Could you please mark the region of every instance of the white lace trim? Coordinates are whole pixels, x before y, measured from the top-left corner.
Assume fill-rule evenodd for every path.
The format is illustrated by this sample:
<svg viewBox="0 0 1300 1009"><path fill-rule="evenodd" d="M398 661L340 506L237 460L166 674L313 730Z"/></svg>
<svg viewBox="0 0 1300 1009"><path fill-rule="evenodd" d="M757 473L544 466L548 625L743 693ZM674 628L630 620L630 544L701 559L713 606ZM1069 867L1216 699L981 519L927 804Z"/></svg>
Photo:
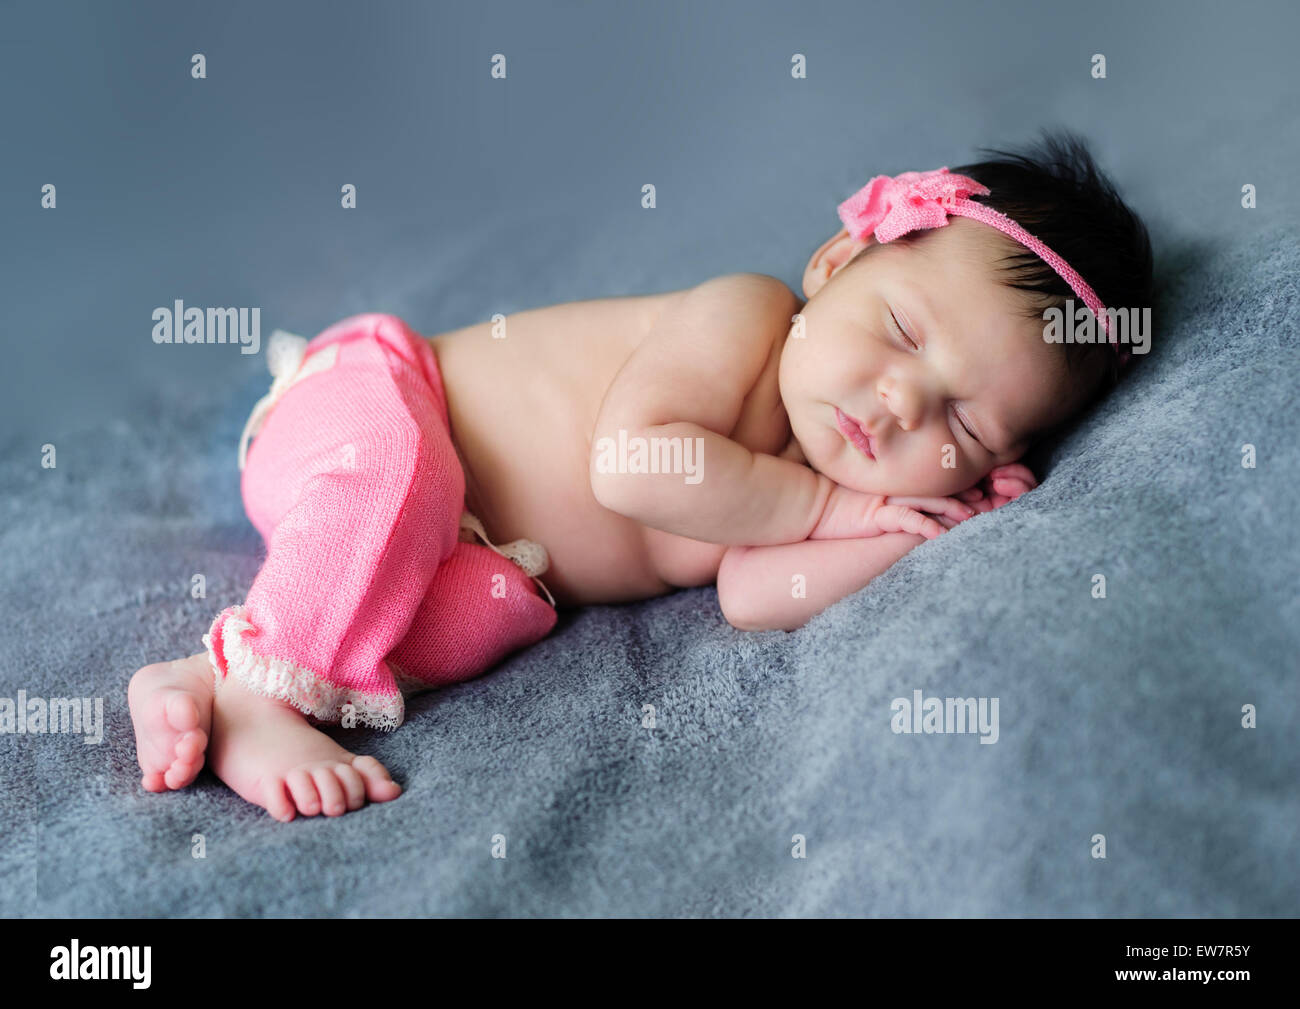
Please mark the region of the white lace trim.
<svg viewBox="0 0 1300 1009"><path fill-rule="evenodd" d="M324 722L340 721L342 705L349 704L353 706L359 724L383 730L393 730L403 722L404 702L400 693L391 696L363 693L329 683L313 671L288 661L257 655L245 641L243 635L255 628L247 619L247 610L243 605L230 608L222 626L221 639L228 675L234 675L242 685L256 693L286 701L305 713ZM211 632L203 636L218 689L221 679Z"/></svg>
<svg viewBox="0 0 1300 1009"><path fill-rule="evenodd" d="M459 523L462 530L468 530L479 537L487 547L515 564L527 575L533 579L545 594L553 609L556 605L555 600L539 576L549 570L549 556L542 544L526 539L520 539L498 546L491 542L481 521L468 510L464 510Z"/></svg>

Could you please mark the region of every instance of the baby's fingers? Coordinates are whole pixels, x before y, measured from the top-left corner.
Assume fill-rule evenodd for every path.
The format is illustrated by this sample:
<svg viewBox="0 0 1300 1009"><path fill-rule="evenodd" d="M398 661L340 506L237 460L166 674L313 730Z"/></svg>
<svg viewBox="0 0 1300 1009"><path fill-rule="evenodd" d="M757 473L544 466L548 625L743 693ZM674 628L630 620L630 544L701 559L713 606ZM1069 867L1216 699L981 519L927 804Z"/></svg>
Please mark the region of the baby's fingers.
<svg viewBox="0 0 1300 1009"><path fill-rule="evenodd" d="M1019 493L1034 489L1039 485L1036 478L1031 470L1022 464L1014 463L994 468L988 475L988 482L993 489L997 491L999 483L1011 488L1020 487Z"/></svg>
<svg viewBox="0 0 1300 1009"><path fill-rule="evenodd" d="M959 522L971 517L977 512L975 507L955 498L931 497L891 497L886 498L886 504L901 506L934 515L947 517L955 522Z"/></svg>
<svg viewBox="0 0 1300 1009"><path fill-rule="evenodd" d="M991 483L994 498L1003 498L1003 504L1007 500L1012 500L1034 488L1016 479L997 479Z"/></svg>
<svg viewBox="0 0 1300 1009"><path fill-rule="evenodd" d="M888 504L880 507L875 514L875 521L881 532L904 532L921 535L929 539L937 538L945 531L944 527L935 519L912 508L897 504Z"/></svg>
<svg viewBox="0 0 1300 1009"><path fill-rule="evenodd" d="M989 475L998 478L1006 477L1020 479L1032 486L1037 486L1037 480L1032 471L1024 464L1017 462L994 467Z"/></svg>

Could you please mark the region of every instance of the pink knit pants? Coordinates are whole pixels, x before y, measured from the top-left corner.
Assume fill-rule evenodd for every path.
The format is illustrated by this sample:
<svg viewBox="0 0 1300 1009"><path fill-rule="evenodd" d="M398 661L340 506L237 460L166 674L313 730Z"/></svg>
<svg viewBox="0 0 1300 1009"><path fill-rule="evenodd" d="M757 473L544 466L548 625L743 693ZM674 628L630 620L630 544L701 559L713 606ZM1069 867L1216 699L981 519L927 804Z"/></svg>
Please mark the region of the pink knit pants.
<svg viewBox="0 0 1300 1009"><path fill-rule="evenodd" d="M344 319L309 342L299 378L275 400L247 457L241 488L247 514L266 542L268 554L243 603L220 612L204 639L218 682L231 675L254 691L287 701L319 721L396 728L404 717L403 691L442 686L479 675L506 655L547 635L557 615L519 566L485 546L459 540L465 490L464 476L453 446L441 376L431 346L394 316L371 314Z"/></svg>

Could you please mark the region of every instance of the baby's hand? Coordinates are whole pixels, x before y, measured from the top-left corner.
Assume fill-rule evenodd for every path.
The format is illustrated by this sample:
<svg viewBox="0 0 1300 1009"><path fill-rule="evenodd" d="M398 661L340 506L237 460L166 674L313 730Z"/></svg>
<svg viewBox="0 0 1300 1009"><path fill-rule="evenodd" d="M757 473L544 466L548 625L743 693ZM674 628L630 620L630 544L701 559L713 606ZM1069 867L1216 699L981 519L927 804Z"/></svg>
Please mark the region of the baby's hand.
<svg viewBox="0 0 1300 1009"><path fill-rule="evenodd" d="M935 516L937 521L947 530L977 513L984 513L1004 505L1037 486L1036 478L1028 468L1018 463L996 467L977 485L952 497L887 497L887 505L898 505Z"/></svg>
<svg viewBox="0 0 1300 1009"><path fill-rule="evenodd" d="M982 501L982 493L974 488L976 498L970 490L953 497L925 497L891 496L884 499L886 508L895 507L930 516L945 529L950 529L962 521L974 516L977 512L989 510L987 503Z"/></svg>
<svg viewBox="0 0 1300 1009"><path fill-rule="evenodd" d="M857 492L836 484L831 492L818 522L808 539L847 539L869 537L894 532L918 534L930 539L936 538L946 530L940 521L896 499ZM975 513L961 502L954 502L956 508L964 511L963 518ZM930 501L953 499L916 499Z"/></svg>
<svg viewBox="0 0 1300 1009"><path fill-rule="evenodd" d="M989 502L992 508L1000 507L1024 493L1038 486L1035 476L1025 465L1014 463L994 468L973 491L978 491L984 499Z"/></svg>

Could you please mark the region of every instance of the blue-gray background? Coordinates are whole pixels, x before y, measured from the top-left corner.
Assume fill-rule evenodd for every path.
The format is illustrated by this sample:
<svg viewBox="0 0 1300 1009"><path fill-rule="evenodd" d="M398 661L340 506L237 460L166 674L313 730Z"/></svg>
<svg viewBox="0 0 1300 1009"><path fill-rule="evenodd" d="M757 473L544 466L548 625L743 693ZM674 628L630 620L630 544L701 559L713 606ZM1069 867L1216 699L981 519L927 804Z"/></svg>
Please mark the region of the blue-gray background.
<svg viewBox="0 0 1300 1009"><path fill-rule="evenodd" d="M10 914L755 914L1276 914L1296 912L1295 447L1297 157L1297 6L1291 3L222 3L158 3L0 5L0 339L1 556L0 695L96 693L108 698L111 740L99 748L59 739L0 737L0 911ZM350 312L393 311L427 333L546 303L680 288L732 270L772 273L795 287L809 253L838 227L833 207L872 174L957 164L1056 123L1078 129L1151 228L1170 315L1144 373L1054 457L1041 491L911 554L887 576L794 635L742 635L722 623L711 590L568 616L555 636L491 675L412 705L406 727L355 744L384 758L408 787L402 801L337 820L275 826L207 778L181 796L140 794L122 691L137 665L194 650L216 607L238 601L256 569L259 543L240 513L233 440L266 379L263 360L228 346L154 346L151 310L169 304L260 306L263 342L275 326L310 335ZM890 698L913 690L1003 695L1000 745L891 736L885 728ZM1092 571L1107 570L1120 594L1103 617L1076 602ZM482 862L487 836L502 829L518 839L509 867ZM1255 736L1233 726L1243 700L1270 710ZM383 846L384 866L359 879L353 859ZM191 830L214 839L207 864L188 858ZM791 870L790 837L806 832L813 856ZM1094 831L1114 839L1107 864L1086 857ZM642 702L661 708L658 736L637 729ZM1238 447L1259 443L1261 469L1242 471ZM193 570L209 574L208 600L188 598ZM38 467L45 442L58 446L58 470ZM489 77L492 53L508 56L508 79ZM342 184L358 186L358 209L339 208ZM207 80L190 78L190 54L207 56ZM57 210L39 208L43 184L57 185ZM1259 188L1258 209L1241 209L1242 184ZM808 79L790 77L794 52L807 55ZM1108 79L1089 76L1094 52L1106 54ZM657 185L657 209L639 206L645 182Z"/></svg>
<svg viewBox="0 0 1300 1009"><path fill-rule="evenodd" d="M205 400L264 367L228 347L155 347L150 312L179 298L192 305L261 306L265 337L276 326L309 335L353 311L396 311L427 333L554 301L679 288L731 270L772 273L796 288L808 255L838 227L833 206L874 174L972 161L976 147L1026 140L1039 125L1061 122L1084 132L1126 193L1150 220L1214 242L1276 219L1300 200L1291 178L1296 140L1295 5L1192 3L471 3L228 3L194 6L163 3L7 4L0 11L0 79L4 85L4 392L0 421L27 446L73 425L139 418L162 387ZM1267 193L1259 214L1239 213L1243 180ZM57 185L58 210L40 209L40 186ZM206 54L208 79L190 79L192 53ZM1108 79L1088 75L1093 52L1107 55ZM358 186L357 210L340 208L340 186ZM790 56L807 55L808 79L791 79ZM657 185L657 210L641 210L640 187ZM507 55L508 80L489 77L490 58Z"/></svg>

